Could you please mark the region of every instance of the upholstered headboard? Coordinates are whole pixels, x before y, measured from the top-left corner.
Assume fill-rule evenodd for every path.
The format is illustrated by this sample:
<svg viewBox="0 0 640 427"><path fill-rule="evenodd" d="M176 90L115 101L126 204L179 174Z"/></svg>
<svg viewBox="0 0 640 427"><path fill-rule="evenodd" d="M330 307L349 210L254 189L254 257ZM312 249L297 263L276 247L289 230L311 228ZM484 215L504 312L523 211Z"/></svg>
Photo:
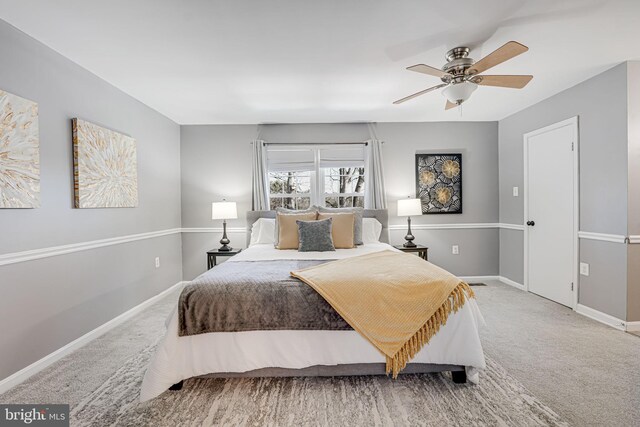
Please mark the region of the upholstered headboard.
<svg viewBox="0 0 640 427"><path fill-rule="evenodd" d="M385 209L376 210L370 209L365 209L363 215L366 218L376 218L382 225L382 230L380 238L380 242L389 243L388 220L388 211ZM248 248L250 242L252 225L260 218L275 218L276 214L276 211L248 211L246 216L247 222L246 244Z"/></svg>

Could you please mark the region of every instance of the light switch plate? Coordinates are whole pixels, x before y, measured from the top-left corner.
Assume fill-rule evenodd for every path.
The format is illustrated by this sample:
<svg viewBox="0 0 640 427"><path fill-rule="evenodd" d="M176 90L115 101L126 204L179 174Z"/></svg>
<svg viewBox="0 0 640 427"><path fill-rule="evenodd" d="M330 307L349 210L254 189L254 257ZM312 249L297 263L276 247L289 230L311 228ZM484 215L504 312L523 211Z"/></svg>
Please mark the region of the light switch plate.
<svg viewBox="0 0 640 427"><path fill-rule="evenodd" d="M513 195L514 197L518 197L519 193L519 189L516 185L516 187L513 187Z"/></svg>
<svg viewBox="0 0 640 427"><path fill-rule="evenodd" d="M589 265L590 264L581 262L580 265L580 274L584 276L589 276Z"/></svg>
<svg viewBox="0 0 640 427"><path fill-rule="evenodd" d="M158 268L160 267L160 259L161 258L157 257L155 259L155 267Z"/></svg>

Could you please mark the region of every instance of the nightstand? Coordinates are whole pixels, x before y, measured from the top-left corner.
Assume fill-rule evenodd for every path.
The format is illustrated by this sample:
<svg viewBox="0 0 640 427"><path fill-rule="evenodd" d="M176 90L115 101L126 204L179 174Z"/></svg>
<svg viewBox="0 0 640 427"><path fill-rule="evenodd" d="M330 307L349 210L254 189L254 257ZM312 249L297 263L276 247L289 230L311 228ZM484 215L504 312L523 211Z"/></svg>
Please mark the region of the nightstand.
<svg viewBox="0 0 640 427"><path fill-rule="evenodd" d="M217 257L224 257L224 256L228 257L233 256L241 252L243 249L234 249L230 251L220 251L217 249L212 249L207 252L207 268L210 269L217 265Z"/></svg>
<svg viewBox="0 0 640 427"><path fill-rule="evenodd" d="M395 248L404 252L411 253L417 253L419 257L425 260L426 262L428 259L428 247L420 245L416 245L415 247L405 247L402 245L394 245Z"/></svg>

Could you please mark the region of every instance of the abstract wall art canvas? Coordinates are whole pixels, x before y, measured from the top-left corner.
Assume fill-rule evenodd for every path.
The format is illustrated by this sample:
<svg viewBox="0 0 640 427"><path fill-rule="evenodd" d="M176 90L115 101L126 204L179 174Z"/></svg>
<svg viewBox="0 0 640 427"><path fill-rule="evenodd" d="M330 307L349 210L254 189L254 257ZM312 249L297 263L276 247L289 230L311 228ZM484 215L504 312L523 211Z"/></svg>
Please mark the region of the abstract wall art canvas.
<svg viewBox="0 0 640 427"><path fill-rule="evenodd" d="M422 200L422 214L462 214L462 154L437 154L416 154L416 197Z"/></svg>
<svg viewBox="0 0 640 427"><path fill-rule="evenodd" d="M40 176L38 104L7 92L0 90L0 208L36 208L40 206Z"/></svg>
<svg viewBox="0 0 640 427"><path fill-rule="evenodd" d="M137 161L136 142L134 138L102 127L80 119L74 118L73 123L75 208L114 208L137 207L138 203L137 176Z"/></svg>

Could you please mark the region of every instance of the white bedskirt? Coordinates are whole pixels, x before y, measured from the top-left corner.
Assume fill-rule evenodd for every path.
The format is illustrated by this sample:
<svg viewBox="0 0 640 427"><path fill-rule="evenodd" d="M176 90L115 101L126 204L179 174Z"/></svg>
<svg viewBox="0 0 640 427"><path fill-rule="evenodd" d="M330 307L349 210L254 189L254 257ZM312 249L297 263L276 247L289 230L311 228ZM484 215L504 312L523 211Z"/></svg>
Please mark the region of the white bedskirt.
<svg viewBox="0 0 640 427"><path fill-rule="evenodd" d="M178 317L176 311L171 317L166 335L160 344L145 374L139 400L145 401L160 395L172 385L190 377L223 372L245 372L262 368L276 367L297 369L318 365L330 365L364 363L385 363L385 357L371 344L355 331L294 331L290 330L274 331L219 332L178 337ZM485 361L477 329L484 323L475 301L470 299L457 313L451 314L447 322L422 350L411 361L418 363L461 365L467 367L468 381L478 383L478 369L484 369Z"/></svg>

